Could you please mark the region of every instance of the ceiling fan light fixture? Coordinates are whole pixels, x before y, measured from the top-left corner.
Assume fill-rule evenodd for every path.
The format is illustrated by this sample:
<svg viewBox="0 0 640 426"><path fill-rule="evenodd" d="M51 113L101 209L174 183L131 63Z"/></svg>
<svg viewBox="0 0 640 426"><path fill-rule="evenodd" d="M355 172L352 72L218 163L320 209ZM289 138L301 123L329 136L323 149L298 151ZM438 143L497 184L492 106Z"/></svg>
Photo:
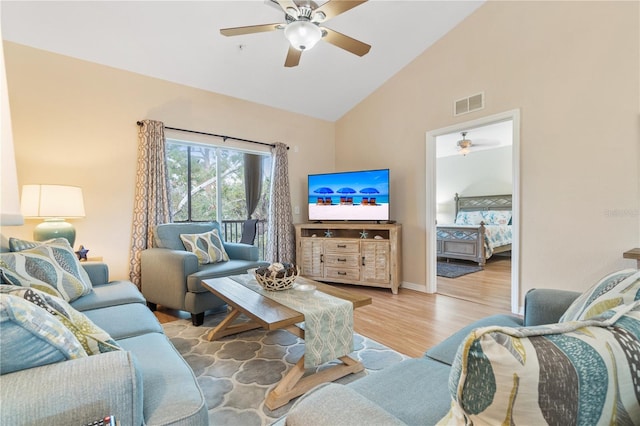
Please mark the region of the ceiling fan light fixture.
<svg viewBox="0 0 640 426"><path fill-rule="evenodd" d="M308 50L314 47L317 42L322 38L322 30L315 24L306 20L298 20L292 22L287 25L284 31L285 36L293 48L301 51Z"/></svg>

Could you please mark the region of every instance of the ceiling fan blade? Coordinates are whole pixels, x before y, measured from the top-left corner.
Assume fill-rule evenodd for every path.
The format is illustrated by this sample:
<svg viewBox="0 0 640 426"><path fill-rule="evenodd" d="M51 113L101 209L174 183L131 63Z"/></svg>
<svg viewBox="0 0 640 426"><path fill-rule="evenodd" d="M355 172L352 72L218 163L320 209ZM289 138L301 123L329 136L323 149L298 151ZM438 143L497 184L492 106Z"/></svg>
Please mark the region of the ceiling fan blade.
<svg viewBox="0 0 640 426"><path fill-rule="evenodd" d="M272 31L277 29L282 23L274 23L272 24L268 24L248 26L220 29L220 34L227 36L233 36L256 33Z"/></svg>
<svg viewBox="0 0 640 426"><path fill-rule="evenodd" d="M332 18L366 2L368 0L331 0L314 10L314 15L321 11L325 16L324 21Z"/></svg>
<svg viewBox="0 0 640 426"><path fill-rule="evenodd" d="M326 31L326 35L322 39L336 46L354 54L359 56L363 56L369 52L371 46L365 43L345 35L334 30L329 29L323 26L321 30Z"/></svg>
<svg viewBox="0 0 640 426"><path fill-rule="evenodd" d="M293 67L298 66L301 57L302 51L298 50L291 46L289 46L289 48L285 63L285 67Z"/></svg>
<svg viewBox="0 0 640 426"><path fill-rule="evenodd" d="M299 15L297 5L291 0L276 0L285 13L292 17L292 18L297 19Z"/></svg>

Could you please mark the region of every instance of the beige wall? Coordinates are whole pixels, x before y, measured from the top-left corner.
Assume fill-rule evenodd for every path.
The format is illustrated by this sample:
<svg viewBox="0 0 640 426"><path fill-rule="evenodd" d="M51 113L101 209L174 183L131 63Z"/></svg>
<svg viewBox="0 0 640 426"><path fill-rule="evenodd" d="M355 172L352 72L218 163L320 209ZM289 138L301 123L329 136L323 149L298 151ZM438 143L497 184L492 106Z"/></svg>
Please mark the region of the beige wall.
<svg viewBox="0 0 640 426"><path fill-rule="evenodd" d="M634 262L622 260L622 252L640 244L639 211L639 168L640 14L638 2L488 2L336 123L336 168L391 167L392 217L403 224L403 280L408 283L425 286L425 258L425 132L515 109L521 112L520 168L521 172L521 296L531 287L560 287L583 290L601 276L617 268L634 266ZM452 116L453 100L485 91L486 106L484 110L457 117Z"/></svg>
<svg viewBox="0 0 640 426"><path fill-rule="evenodd" d="M138 120L148 118L162 121L169 126L198 130L268 142L282 141L292 147L288 154L293 205L305 206L307 173L332 170L334 166L334 124L300 115L95 64L11 43L4 43L19 184L38 183L72 184L81 186L84 191L86 218L73 222L77 230L76 248L80 243L90 249L89 256L100 256L109 264L112 278L128 278L128 254L134 193ZM2 234L30 239L37 221L28 219L23 227L3 228ZM228 142L226 146L239 146L254 149L258 146ZM302 214L293 218L297 222L306 221L305 208ZM223 144L220 139L211 138L210 143Z"/></svg>

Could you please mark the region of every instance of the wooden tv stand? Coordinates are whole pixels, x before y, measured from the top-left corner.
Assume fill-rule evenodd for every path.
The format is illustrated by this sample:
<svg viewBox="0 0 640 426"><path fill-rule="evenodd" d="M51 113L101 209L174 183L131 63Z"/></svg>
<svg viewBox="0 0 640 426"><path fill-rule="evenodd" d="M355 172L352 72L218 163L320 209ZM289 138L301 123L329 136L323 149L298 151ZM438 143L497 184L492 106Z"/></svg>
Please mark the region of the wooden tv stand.
<svg viewBox="0 0 640 426"><path fill-rule="evenodd" d="M296 224L296 263L301 269L301 275L320 281L390 288L396 295L401 282L401 225L396 223L386 224L362 223L308 223L306 224Z"/></svg>

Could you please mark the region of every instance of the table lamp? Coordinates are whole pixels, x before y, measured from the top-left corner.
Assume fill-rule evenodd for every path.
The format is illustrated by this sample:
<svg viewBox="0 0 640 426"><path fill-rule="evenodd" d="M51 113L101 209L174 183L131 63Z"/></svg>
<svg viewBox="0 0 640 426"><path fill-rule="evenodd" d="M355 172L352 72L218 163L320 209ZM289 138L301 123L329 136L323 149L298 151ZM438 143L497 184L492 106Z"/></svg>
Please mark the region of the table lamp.
<svg viewBox="0 0 640 426"><path fill-rule="evenodd" d="M75 242L76 231L73 225L65 221L65 219L77 219L85 216L82 192L81 187L57 185L22 185L21 211L26 219L44 218L44 221L35 227L33 235L35 241L44 241L49 239L62 237L67 239L72 248Z"/></svg>

